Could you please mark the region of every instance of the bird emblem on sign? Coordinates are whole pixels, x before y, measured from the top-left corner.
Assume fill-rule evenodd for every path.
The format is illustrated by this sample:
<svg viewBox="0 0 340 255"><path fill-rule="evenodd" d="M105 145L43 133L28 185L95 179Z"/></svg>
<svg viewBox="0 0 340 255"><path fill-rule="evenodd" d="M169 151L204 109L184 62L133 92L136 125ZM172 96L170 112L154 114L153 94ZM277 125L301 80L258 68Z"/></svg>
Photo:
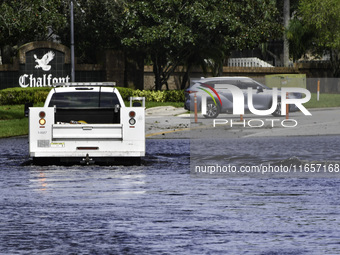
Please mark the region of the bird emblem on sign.
<svg viewBox="0 0 340 255"><path fill-rule="evenodd" d="M36 69L41 68L45 71L49 71L51 69L51 65L48 65L50 61L52 61L55 55L55 53L51 51L50 51L44 55L41 59L37 59L39 58L34 54L35 62L39 63L35 66Z"/></svg>

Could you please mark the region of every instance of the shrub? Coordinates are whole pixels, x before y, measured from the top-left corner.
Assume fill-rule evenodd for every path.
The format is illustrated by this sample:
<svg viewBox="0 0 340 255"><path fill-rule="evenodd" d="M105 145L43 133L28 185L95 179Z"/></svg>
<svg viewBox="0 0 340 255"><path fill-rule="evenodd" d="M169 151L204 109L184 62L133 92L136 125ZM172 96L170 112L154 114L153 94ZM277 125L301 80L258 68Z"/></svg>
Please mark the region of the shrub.
<svg viewBox="0 0 340 255"><path fill-rule="evenodd" d="M184 102L185 99L183 90L179 90L161 91L141 90L137 90L133 91L133 96L145 97L146 101L161 102Z"/></svg>
<svg viewBox="0 0 340 255"><path fill-rule="evenodd" d="M185 97L184 90L167 90L169 91L164 91L165 98L165 102L183 102L185 101Z"/></svg>
<svg viewBox="0 0 340 255"><path fill-rule="evenodd" d="M141 97L145 97L145 100L148 101L161 102L165 102L164 93L162 91L158 91L142 90L136 90L133 92L133 96Z"/></svg>
<svg viewBox="0 0 340 255"><path fill-rule="evenodd" d="M116 87L120 93L124 101L125 99L125 101L129 100L129 97L133 96L133 94L134 90L130 88L120 87Z"/></svg>
<svg viewBox="0 0 340 255"><path fill-rule="evenodd" d="M28 102L37 103L44 102L48 94L51 89L50 87L43 87L41 88L10 88L2 90L0 90L0 105L13 105L24 104Z"/></svg>

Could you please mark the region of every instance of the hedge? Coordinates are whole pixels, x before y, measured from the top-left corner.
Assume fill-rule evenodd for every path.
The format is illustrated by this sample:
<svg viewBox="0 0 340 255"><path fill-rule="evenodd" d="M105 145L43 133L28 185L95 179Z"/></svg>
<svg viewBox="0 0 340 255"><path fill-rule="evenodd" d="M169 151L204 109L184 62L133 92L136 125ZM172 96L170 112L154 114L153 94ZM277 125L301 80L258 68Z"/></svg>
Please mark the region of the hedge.
<svg viewBox="0 0 340 255"><path fill-rule="evenodd" d="M185 99L183 90L175 90L161 91L141 90L134 90L132 95L134 96L145 97L146 102L147 101L160 102L184 102Z"/></svg>
<svg viewBox="0 0 340 255"><path fill-rule="evenodd" d="M49 92L53 88L49 87L43 87L41 88L11 88L0 90L0 105L13 105L24 104L28 102L33 102L34 104L44 102ZM125 101L129 100L129 97L133 96L140 97L145 97L146 101L161 102L184 102L185 99L184 94L184 90L155 91L147 90L135 90L128 88L121 87L117 87L122 97Z"/></svg>
<svg viewBox="0 0 340 255"><path fill-rule="evenodd" d="M41 88L10 88L2 90L0 90L0 105L15 105L24 104L28 102L38 103L40 102L44 102L48 94L51 89L50 87L45 87Z"/></svg>

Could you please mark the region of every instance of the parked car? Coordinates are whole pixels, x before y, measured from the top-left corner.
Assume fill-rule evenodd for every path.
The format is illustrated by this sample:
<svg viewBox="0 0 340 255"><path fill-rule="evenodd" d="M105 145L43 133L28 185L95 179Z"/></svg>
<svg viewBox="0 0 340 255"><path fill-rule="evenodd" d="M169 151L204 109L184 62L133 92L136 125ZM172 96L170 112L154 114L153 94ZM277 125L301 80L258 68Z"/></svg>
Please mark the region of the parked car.
<svg viewBox="0 0 340 255"><path fill-rule="evenodd" d="M245 100L244 108L245 112L249 112L247 100L247 90L249 87L253 88L253 104L256 110L266 110L271 108L272 104L272 92L270 88L248 77L213 77L209 78L203 78L193 81L193 85L185 91L185 103L184 108L190 111L194 111L194 95L196 92L197 100L197 109L201 109L201 97L208 90L215 90L210 93L211 97L208 96L207 101L207 114L203 117L210 118L216 118L221 113L232 113L233 109L233 97L231 91L223 85L233 85L239 88L244 92ZM271 114L274 116L281 116L281 103L280 92L278 98L277 109ZM289 98L300 98L302 97L301 93L290 93ZM299 109L294 105L289 105L289 112L297 111Z"/></svg>

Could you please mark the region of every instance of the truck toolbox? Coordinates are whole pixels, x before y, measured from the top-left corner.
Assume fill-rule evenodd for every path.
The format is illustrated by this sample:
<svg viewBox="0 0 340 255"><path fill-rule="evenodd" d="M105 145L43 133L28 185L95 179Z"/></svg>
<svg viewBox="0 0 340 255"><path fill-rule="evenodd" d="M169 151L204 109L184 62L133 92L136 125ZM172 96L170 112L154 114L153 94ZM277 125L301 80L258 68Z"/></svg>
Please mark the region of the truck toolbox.
<svg viewBox="0 0 340 255"><path fill-rule="evenodd" d="M90 125L88 124L82 125L66 124L68 125L54 124L52 126L52 140L75 139L75 140L82 139L115 139L122 140L123 136L122 134L123 126L120 124L111 125L99 124L94 124Z"/></svg>

